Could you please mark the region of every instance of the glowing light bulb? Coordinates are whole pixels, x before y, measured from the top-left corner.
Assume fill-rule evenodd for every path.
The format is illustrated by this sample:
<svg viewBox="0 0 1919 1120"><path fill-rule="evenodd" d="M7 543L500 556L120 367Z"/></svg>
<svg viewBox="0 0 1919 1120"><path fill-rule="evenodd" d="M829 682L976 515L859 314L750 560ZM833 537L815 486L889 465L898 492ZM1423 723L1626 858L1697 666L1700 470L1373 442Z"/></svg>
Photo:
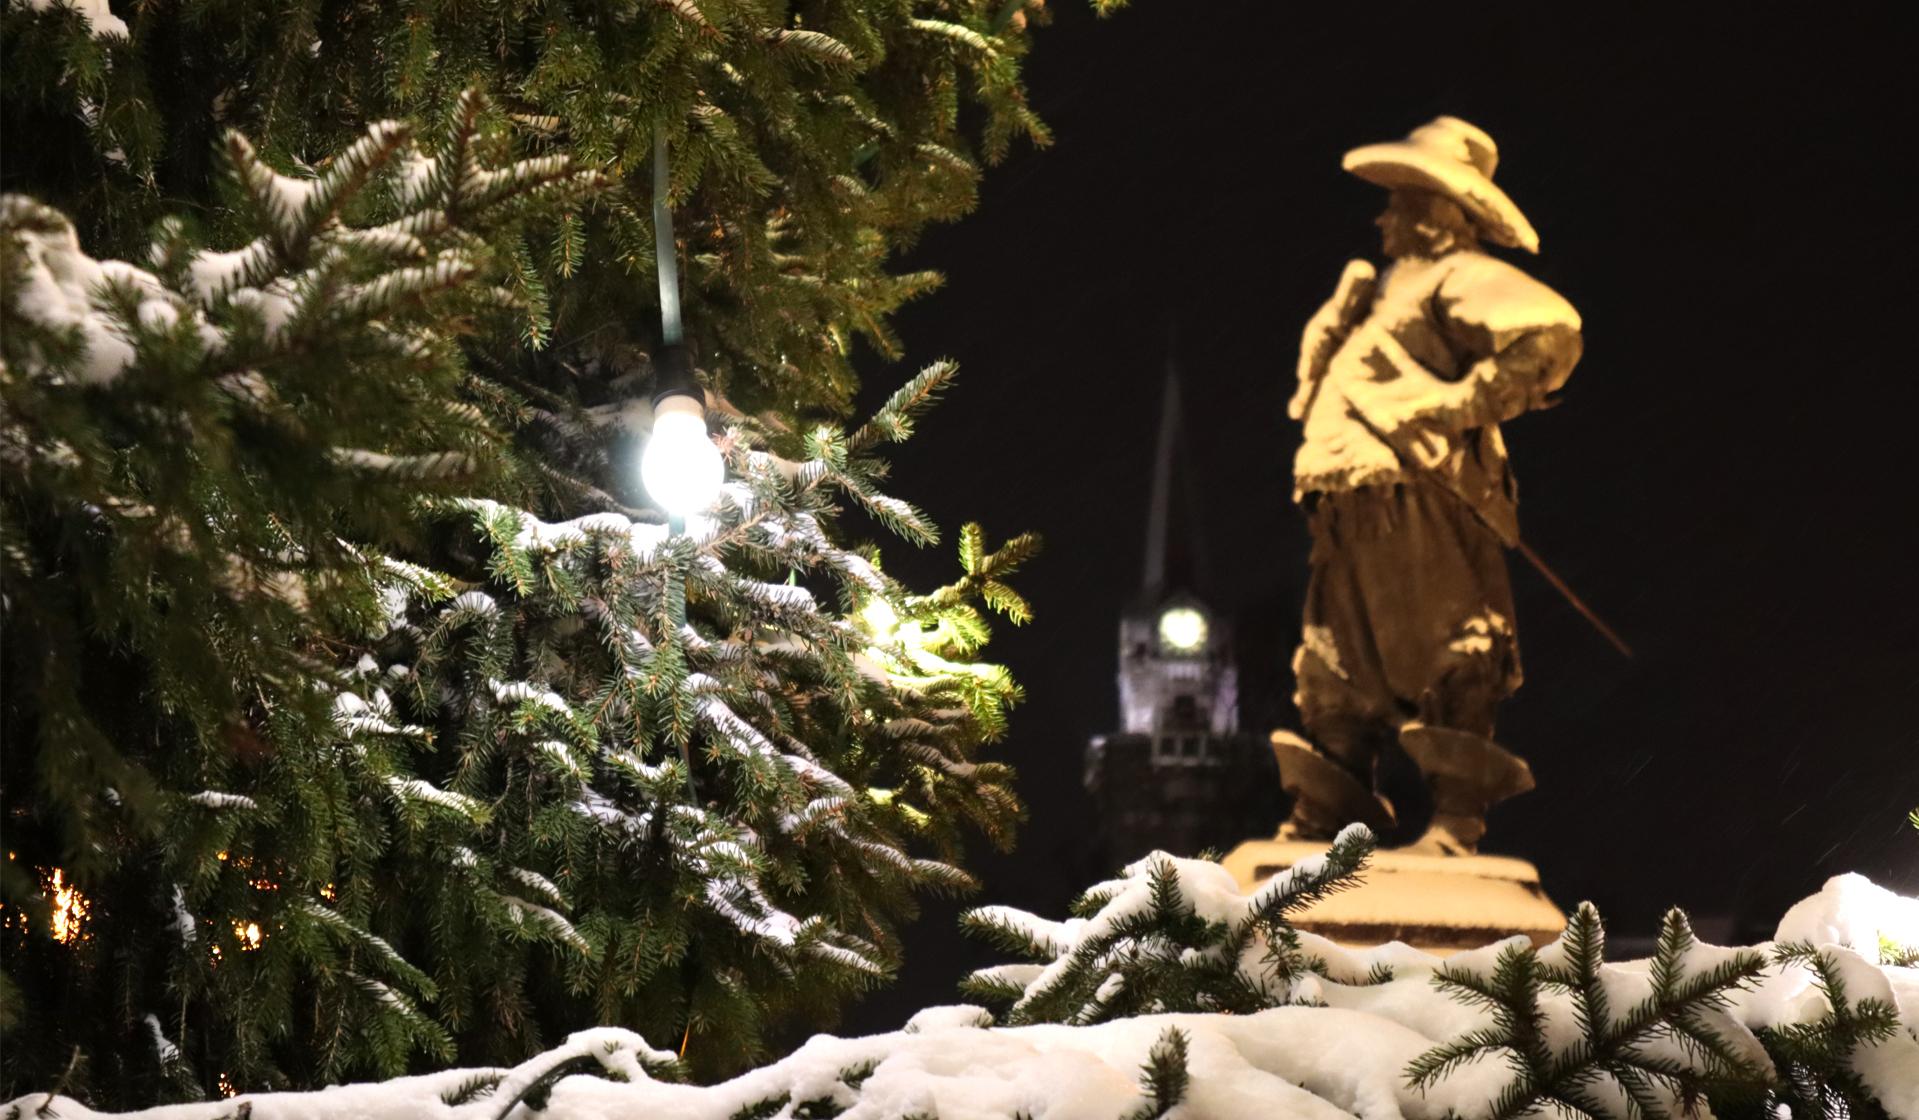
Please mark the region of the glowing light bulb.
<svg viewBox="0 0 1919 1120"><path fill-rule="evenodd" d="M899 619L896 611L884 600L876 597L869 600L860 613L870 632L882 642L892 641L899 626Z"/></svg>
<svg viewBox="0 0 1919 1120"><path fill-rule="evenodd" d="M641 476L648 495L672 516L681 517L706 509L716 500L724 477L724 464L718 448L707 435L702 402L693 397L675 393L656 404L653 431L641 457Z"/></svg>

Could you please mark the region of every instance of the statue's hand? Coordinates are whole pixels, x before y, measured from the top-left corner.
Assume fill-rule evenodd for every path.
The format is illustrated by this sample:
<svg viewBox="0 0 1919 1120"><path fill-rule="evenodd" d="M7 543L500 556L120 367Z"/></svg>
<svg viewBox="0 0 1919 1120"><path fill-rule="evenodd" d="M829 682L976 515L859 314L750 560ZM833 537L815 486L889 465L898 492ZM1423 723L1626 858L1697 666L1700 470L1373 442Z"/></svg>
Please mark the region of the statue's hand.
<svg viewBox="0 0 1919 1120"><path fill-rule="evenodd" d="M1451 442L1445 438L1448 433L1444 427L1433 423L1425 414L1425 407L1432 403L1424 399L1413 405L1396 407L1369 397L1364 405L1348 397L1348 412L1371 436L1393 450L1395 455L1428 469L1438 468L1450 454Z"/></svg>
<svg viewBox="0 0 1919 1120"><path fill-rule="evenodd" d="M1391 335L1383 335L1363 359L1370 372L1363 391L1350 395L1354 413L1377 438L1425 467L1437 467L1450 451L1450 441L1444 437L1474 426L1480 388L1471 376L1456 382L1442 380L1409 354Z"/></svg>

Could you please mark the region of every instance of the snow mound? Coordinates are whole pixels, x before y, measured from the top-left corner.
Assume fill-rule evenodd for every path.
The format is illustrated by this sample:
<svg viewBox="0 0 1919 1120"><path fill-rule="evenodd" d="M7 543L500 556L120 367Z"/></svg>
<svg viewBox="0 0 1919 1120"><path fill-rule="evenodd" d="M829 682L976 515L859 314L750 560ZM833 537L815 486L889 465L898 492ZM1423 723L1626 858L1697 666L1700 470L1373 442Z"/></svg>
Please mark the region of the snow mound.
<svg viewBox="0 0 1919 1120"><path fill-rule="evenodd" d="M1489 1026L1489 1012L1452 998L1433 983L1435 967L1456 975L1491 976L1503 952L1530 952L1522 938L1441 960L1395 945L1341 959L1337 945L1308 942L1328 953L1323 967L1294 993L1305 1001L1246 1014L1152 1013L1090 1025L992 1026L990 1013L970 1005L927 1007L898 1032L853 1038L818 1035L782 1060L711 1087L671 1083L676 1057L619 1028L575 1033L565 1044L510 1069L469 1069L298 1093L247 1094L233 1100L161 1107L136 1114L154 1120L295 1120L337 1115L372 1120L493 1120L539 1116L547 1120L720 1120L835 1115L847 1120L885 1120L914 1115L960 1120L1030 1116L1058 1120L1121 1120L1152 1101L1142 1067L1175 1032L1185 1043L1189 1087L1165 1120L1475 1120L1490 1116L1513 1075L1503 1060L1471 1060L1425 1088L1414 1088L1407 1067L1436 1046ZM1854 1005L1873 999L1895 1006L1901 1022L1891 1037L1853 1053L1851 1067L1891 1116L1919 1118L1919 969L1876 964L1879 938L1910 939L1919 900L1902 898L1857 876L1842 876L1791 910L1780 925L1781 941L1813 941ZM1834 1005L1804 957L1776 956L1754 986L1735 989L1712 1025L1730 1044L1757 1045L1753 1032L1823 1020ZM1647 960L1603 965L1600 979L1619 1008L1643 999L1654 982ZM1180 887L1200 910L1232 912L1232 893L1197 866L1179 862ZM86 1120L101 1115L68 1098L33 1094L9 1108L49 1120ZM1569 997L1558 993L1541 1001L1543 1040L1555 1049L1574 1042ZM1682 973L1704 973L1738 952L1695 943L1684 952ZM1348 983L1337 978L1391 959L1391 980ZM1564 968L1576 950L1563 941L1538 952L1541 965ZM550 1083L546 1106L536 1113L516 1101ZM1066 940L1096 920L1066 930L1063 923L1044 932ZM163 1055L170 1044L153 1020L154 1047ZM1137 905L1119 889L1116 909Z"/></svg>
<svg viewBox="0 0 1919 1120"><path fill-rule="evenodd" d="M1819 892L1790 907L1778 926L1775 941L1844 945L1878 964L1882 948L1894 946L1919 950L1919 899L1905 898L1875 884L1857 872L1831 877Z"/></svg>
<svg viewBox="0 0 1919 1120"><path fill-rule="evenodd" d="M140 1114L154 1120L221 1120L241 1111L255 1120L304 1120L324 1116L352 1116L362 1120L489 1120L504 1114L571 1120L642 1116L657 1120L725 1120L770 1102L785 1102L761 1115L788 1117L809 1102L831 1101L843 1120L884 1120L917 1114L951 1120L998 1120L1023 1114L1058 1120L1116 1120L1147 1101L1138 1070L1169 1028L1187 1035L1192 1086L1174 1117L1214 1120L1438 1120L1450 1109L1462 1116L1482 1115L1504 1071L1484 1065L1423 1095L1407 1087L1400 1070L1433 1040L1374 1015L1324 1008L1277 1008L1251 1016L1157 1015L1086 1027L978 1028L980 1009L959 1007L917 1017L915 1028L852 1040L818 1035L780 1062L709 1088L667 1083L653 1077L671 1057L630 1032L609 1027L575 1034L565 1045L508 1070L465 1070L301 1093L251 1094L227 1101L156 1108ZM594 1059L599 1070L559 1081L541 1113L502 1111L518 1092L558 1065L583 1057ZM103 1115L65 1097L39 1113L47 1120L84 1120ZM448 1102L477 1081L493 1086L459 1103ZM29 1112L45 1099L38 1095L16 1103Z"/></svg>

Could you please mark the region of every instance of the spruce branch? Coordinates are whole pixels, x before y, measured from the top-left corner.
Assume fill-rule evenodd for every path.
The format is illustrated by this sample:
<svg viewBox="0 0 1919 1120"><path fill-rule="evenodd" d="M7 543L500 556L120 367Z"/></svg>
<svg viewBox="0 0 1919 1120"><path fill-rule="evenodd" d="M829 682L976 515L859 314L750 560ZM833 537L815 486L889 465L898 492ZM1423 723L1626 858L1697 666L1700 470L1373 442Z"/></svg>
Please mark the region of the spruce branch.
<svg viewBox="0 0 1919 1120"><path fill-rule="evenodd" d="M928 366L895 391L873 415L847 439L847 447L854 453L863 453L881 442L902 442L913 434L915 421L940 398L957 377L958 365L951 361L941 361Z"/></svg>
<svg viewBox="0 0 1919 1120"><path fill-rule="evenodd" d="M1843 950L1789 941L1774 947L1774 961L1780 968L1805 968L1830 1009L1822 1019L1761 1028L1756 1034L1779 1074L1764 1099L1770 1108L1790 1110L1791 1116L1830 1119L1887 1117L1887 1113L1861 1077L1854 1061L1859 1052L1891 1039L1901 1029L1897 1008L1888 1000L1874 996L1854 1000L1847 984Z"/></svg>
<svg viewBox="0 0 1919 1120"><path fill-rule="evenodd" d="M1190 1085L1190 1074L1187 1067L1188 1053L1188 1036L1177 1027L1168 1027L1150 1049L1147 1061L1142 1068L1142 1090L1147 1099L1139 1108L1129 1114L1128 1120L1161 1120L1184 1100Z"/></svg>
<svg viewBox="0 0 1919 1120"><path fill-rule="evenodd" d="M1252 918L1269 926L1283 922L1296 913L1340 892L1358 885L1376 846L1374 835L1362 825L1350 825L1340 831L1324 855L1303 859L1270 880L1251 896Z"/></svg>
<svg viewBox="0 0 1919 1120"><path fill-rule="evenodd" d="M1128 867L1123 879L1091 888L1073 905L1078 923L1054 923L1005 907L980 908L962 915L962 931L1039 964L1037 971L990 969L974 973L964 985L968 995L1010 1005L1006 1021L1096 1023L1131 1015L1170 1011L1248 1013L1292 999L1296 982L1322 965L1305 957L1289 918L1296 909L1349 883L1362 869L1374 842L1362 825L1345 830L1331 851L1278 878L1225 913L1200 913L1194 902L1210 890L1193 882L1224 874L1218 867L1156 853Z"/></svg>

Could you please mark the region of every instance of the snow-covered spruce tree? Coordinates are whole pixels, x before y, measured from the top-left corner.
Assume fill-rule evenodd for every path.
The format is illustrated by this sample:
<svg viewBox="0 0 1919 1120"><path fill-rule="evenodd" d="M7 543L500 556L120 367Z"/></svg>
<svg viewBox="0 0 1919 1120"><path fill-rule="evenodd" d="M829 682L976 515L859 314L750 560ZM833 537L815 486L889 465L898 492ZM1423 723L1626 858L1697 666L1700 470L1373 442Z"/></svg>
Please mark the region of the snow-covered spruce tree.
<svg viewBox="0 0 1919 1120"><path fill-rule="evenodd" d="M223 143L233 207L256 235L230 254L200 248L181 222L162 224L146 267L88 258L64 216L32 199L9 195L0 214L4 326L4 612L6 780L6 1080L71 1072L70 1084L111 1085L140 1100L174 1077L186 1055L229 1055L202 1075L263 1066L266 1046L304 1015L335 1016L338 1050L299 1058L389 1068L414 1044L452 1053L410 1007L425 981L317 901L275 891L280 874L329 880L334 860L388 828L384 806L335 797L343 782L384 782L384 760L340 758L328 706L311 688L336 636L378 619L378 548L402 545L419 496L465 490L494 470L483 414L456 402L463 371L452 329L499 314L502 294L475 280L498 272L491 243L531 204L586 182L557 156L489 166L475 124L485 102L473 97L454 125L417 151L408 127L376 124L309 179L274 174L237 133ZM264 928L289 930L270 985L230 959ZM247 856L224 860L235 814L269 823ZM408 175L432 156L458 175ZM236 785L261 790L269 801L225 792ZM71 894L44 891L55 872Z"/></svg>
<svg viewBox="0 0 1919 1120"><path fill-rule="evenodd" d="M445 865L412 859L372 885L370 903L403 898L369 920L437 981L437 1011L471 1058L513 1060L585 1024L620 1023L677 1042L697 1074L734 1071L763 1053L766 1030L794 1016L818 1026L846 996L888 974L897 958L895 931L919 891L967 888L971 879L953 863L970 828L1004 842L1019 810L1004 765L975 760L980 745L999 736L1018 689L1003 669L972 660L986 636L982 602L1023 621L1027 608L1002 581L1037 545L1025 536L989 552L976 525L960 533L961 579L929 594L909 594L862 552L835 544L835 508L849 502L919 544L935 536L919 511L876 490L879 442L903 437L954 371L942 363L922 373L851 434L824 426L808 434L798 461L767 453L749 421L723 433L733 477L716 509L676 537L663 524L606 511L555 524L497 502L460 502L441 511L455 527L433 560L448 578L415 583L402 620L363 664L362 684L340 699L359 739L431 739L409 798L472 818L477 831Z"/></svg>
<svg viewBox="0 0 1919 1120"><path fill-rule="evenodd" d="M426 529L405 543L444 570L377 556L370 545L425 494L467 486L482 452L426 451L482 415L410 381L450 368L417 297L458 285L476 265L422 243L459 233L447 219L568 178L561 160L485 172L469 162L479 101L431 165L402 162L403 214L369 230L336 219L404 144L404 129L382 126L312 186L273 175L235 138L233 163L268 232L236 254L195 251L176 228L160 243L156 273L84 257L55 211L8 200L8 383L12 587L52 574L85 594L7 603L8 661L40 670L30 690L11 678L6 715L34 750L9 752L8 1001L7 1081L85 1091L102 1103L396 1071L416 1052L525 1053L547 1032L607 1017L698 1040L694 1068L737 1066L784 1011L817 1015L891 966L891 932L919 889L967 884L951 857L969 824L1003 840L1016 811L1004 767L972 761L1019 693L1001 668L971 661L987 631L974 602L1026 617L1003 578L1035 549L1030 537L989 552L975 526L961 533L962 579L915 596L828 535L838 499L923 544L936 534L913 507L878 492L877 444L903 438L954 372L949 364L922 372L856 432L812 431L797 462L763 452L750 420L725 433L737 480L689 538L610 512L551 527L509 506L463 498L437 507L476 532ZM321 443L356 431L333 411L372 415L366 441L413 455ZM329 674L324 657L358 648L349 672ZM819 608L801 580L827 590L846 611ZM75 1018L59 1010L85 1004L119 1013Z"/></svg>
<svg viewBox="0 0 1919 1120"><path fill-rule="evenodd" d="M324 685L340 644L380 624L383 551L406 546L421 496L465 492L497 472L499 435L458 394L465 375L454 332L506 312L493 242L537 205L562 203L588 183L563 157L504 163L484 157L475 96L446 131L417 140L405 124L375 124L309 179L276 175L236 133L222 143L232 207L254 236L234 252L208 251L183 222L162 223L144 266L89 257L63 214L23 195L0 198L0 569L5 688L0 710L6 860L0 869L4 1083L94 1087L104 1100L139 1101L228 1075L264 1081L282 1065L294 1081L352 1069L393 1070L416 1047L451 1056L443 1031L413 1010L432 985L329 900L329 884L381 847L396 823L386 784L400 771L385 753L342 751ZM448 173L416 174L432 158ZM324 1043L280 1049L289 1037Z"/></svg>
<svg viewBox="0 0 1919 1120"><path fill-rule="evenodd" d="M524 337L553 344L539 353L498 354L517 374L571 399L605 404L605 385L652 347L657 322L649 158L655 130L664 130L674 155L672 192L685 264L687 339L714 389L749 411L819 409L844 416L855 392L854 339L897 357L889 313L939 283L935 273L891 271L888 259L927 226L971 210L982 165L996 160L1019 138L1045 144L1049 134L1027 104L1020 72L1045 0L579 0L531 5L494 0L289 0L271 5L185 0L124 6L117 20L98 1L69 8L42 0L9 0L0 32L0 122L7 184L69 211L95 251L133 254L155 219L211 197L217 169L205 156L223 129L242 129L281 165L322 159L376 118L439 119L467 86L479 85L532 144L606 174L613 186L597 200L527 233L513 259L513 284L528 300ZM1090 0L1102 12L1121 0Z"/></svg>
<svg viewBox="0 0 1919 1120"><path fill-rule="evenodd" d="M770 8L754 0L550 4L300 3L265 8L204 0L142 6L115 19L103 2L7 4L0 29L0 175L70 212L94 253L143 256L153 220L192 212L194 234L219 248L246 244L258 231L207 157L225 128L254 134L267 163L302 178L327 167L371 119L391 114L474 126L477 145L568 157L611 184L506 232L485 255L519 312L503 322L476 311L450 315L427 338L441 366L438 405L476 429L462 447L456 424L418 428L473 460L421 460L419 441L334 437L316 406L314 440L364 450L353 463L405 471L448 471L410 494L489 495L553 522L616 511L631 522L649 520L630 480L632 429L643 427L656 320L647 162L652 136L663 131L674 153L673 203L685 232L690 338L707 381L756 414L734 416L742 449L750 442L790 462L808 460L811 424L802 414L843 413L853 390L850 354L859 337L892 354L886 317L903 300L932 286L931 274L891 275L887 262L927 224L970 208L979 167L1020 134L1045 139L1018 83L1036 2L825 3ZM178 762L148 801L201 795L193 874L137 860L110 843L112 880L71 853L94 850L90 817L64 817L64 838L23 855L18 905L84 874L83 903L105 956L110 918L162 906L222 966L189 982L143 963L119 976L77 972L89 983L122 984L111 1022L87 1027L96 1037L72 1046L31 989L18 1035L33 1046L0 1045L0 1074L9 1083L123 1090L127 1101L151 1099L162 1079L149 1065L165 1065L201 1086L293 1084L392 1067L451 1038L491 1054L580 1023L604 995L574 962L502 953L496 937L423 951L395 883L419 880L407 862L443 869L471 864L520 901L481 891L462 934L505 933L576 952L539 871L509 862L473 835L493 827L495 808L455 797L437 763L483 720L435 711L387 678L407 636L381 628L399 621L424 633L510 553L469 537L479 506L361 533L350 517L309 541L296 517L293 538L244 554L300 570L331 548L392 577L377 608L359 571L305 588L311 609L254 642L249 631L190 625L191 614L147 603L158 623L140 671L113 695L134 714L97 738ZM1004 819L1013 812L994 769L954 763L958 782L935 791L929 739L955 751L992 734L1010 683L969 664L983 631L965 602L1015 603L993 576L1029 546L988 558L968 536L974 569L944 594L914 598L887 587L871 612L940 622L913 632L892 675L898 685L944 704L881 725L827 727L845 692L803 694L786 717L849 769L848 784L872 794L845 832L923 836L934 856L968 819ZM850 924L897 915L907 880L960 880L928 863L842 888L869 902L835 905ZM776 904L843 889L803 859L771 860L760 890ZM885 521L906 512L825 451L827 481ZM922 755L894 786L856 782L888 734ZM503 458L484 431L487 417L516 436L519 487L488 487ZM200 447L185 440L155 441L173 454L173 484L207 487ZM495 649L519 684L537 678L548 649L505 639ZM540 1006L514 968L563 972L571 986ZM692 575L694 631L727 614ZM325 949L348 966L325 974L319 998L301 963ZM189 684L237 699L192 709L165 682ZM81 777L118 804L142 803L142 789ZM414 182L438 181L459 159L413 164ZM843 449L862 459L886 420ZM465 672L464 649L422 664ZM301 501L335 492L284 486L274 494ZM928 813L942 799L971 800L972 811ZM10 771L7 790L21 800L37 788ZM341 415L391 403L359 393ZM456 95L477 82L495 94L490 104ZM194 749L177 752L167 737L185 727ZM219 638L240 651L190 655ZM244 450L272 457L277 443L247 441ZM629 984L636 969L606 971L609 984ZM246 998L245 1015L228 1016L221 1001ZM864 937L885 957L882 923Z"/></svg>

